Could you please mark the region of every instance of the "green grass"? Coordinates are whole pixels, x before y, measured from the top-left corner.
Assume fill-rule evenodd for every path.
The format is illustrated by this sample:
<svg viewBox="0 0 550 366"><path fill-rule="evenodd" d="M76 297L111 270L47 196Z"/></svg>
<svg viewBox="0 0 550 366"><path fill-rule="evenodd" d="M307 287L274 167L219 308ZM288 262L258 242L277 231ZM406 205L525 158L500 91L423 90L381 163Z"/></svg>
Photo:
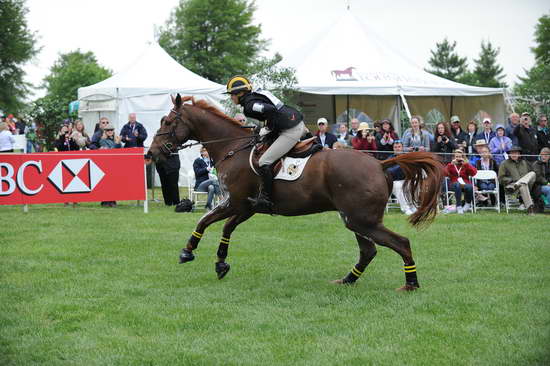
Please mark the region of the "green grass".
<svg viewBox="0 0 550 366"><path fill-rule="evenodd" d="M223 223L215 224L205 233L194 262L178 266L176 257L202 213L177 214L171 209L153 203L147 215L131 203L123 203L115 209L102 208L97 203L81 205L75 209L61 205L32 206L26 215L20 207L0 206L3 222L0 238L0 365L443 365L542 365L550 363L550 222L548 214L531 217L521 214L440 215L429 229L419 233L407 225L402 214L392 213L386 216L386 226L411 239L422 289L413 293L398 293L393 290L404 283L401 257L383 246L356 286L346 287L331 285L328 281L345 276L355 262L358 254L353 235L344 228L336 213L292 218L256 216L238 227L232 237L228 260L233 269L222 281L217 280L213 266Z"/></svg>

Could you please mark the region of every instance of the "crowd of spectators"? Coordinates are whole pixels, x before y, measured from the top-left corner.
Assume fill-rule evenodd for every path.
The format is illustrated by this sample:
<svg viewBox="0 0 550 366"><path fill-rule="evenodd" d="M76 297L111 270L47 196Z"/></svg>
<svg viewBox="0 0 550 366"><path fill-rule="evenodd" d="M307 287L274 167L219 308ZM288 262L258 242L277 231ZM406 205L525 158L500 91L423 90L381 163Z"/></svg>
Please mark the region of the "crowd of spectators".
<svg viewBox="0 0 550 366"><path fill-rule="evenodd" d="M474 197L480 206L497 204L495 196L478 194L477 191L495 190L495 181L477 179L474 187L472 177L480 170L492 170L497 174L501 192L500 197L503 204L505 194L518 194L521 203L520 208L525 210L530 214L543 209L550 204L550 132L546 115L538 115L536 126L532 126L531 115L526 112L519 115L515 113L510 114L507 125L497 124L494 129L491 117L484 117L480 126L473 120L466 123L464 128L459 116L452 116L449 122L441 122L436 124L433 132L426 127L421 116L412 116L409 128L404 131L400 139L389 120L375 121L372 126L355 118L350 121L350 129L345 123L338 124L333 135L329 130L329 121L323 117L318 119L317 142L328 148L346 148L360 150L382 160L403 153L418 151L430 151L436 153L444 167L446 177L444 186L454 192L456 203L456 212L463 213L471 210ZM405 204L402 192L398 190L393 192L401 205L402 211L407 214L413 213L415 209Z"/></svg>

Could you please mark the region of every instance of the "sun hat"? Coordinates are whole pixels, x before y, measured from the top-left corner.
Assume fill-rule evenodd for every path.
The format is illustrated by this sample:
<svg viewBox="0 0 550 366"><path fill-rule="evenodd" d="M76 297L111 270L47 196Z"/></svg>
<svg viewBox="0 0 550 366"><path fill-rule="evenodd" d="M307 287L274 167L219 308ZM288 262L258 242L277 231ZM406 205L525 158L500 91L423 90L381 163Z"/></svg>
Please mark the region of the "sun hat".
<svg viewBox="0 0 550 366"><path fill-rule="evenodd" d="M357 129L358 131L367 130L372 130L372 128L370 128L368 123L366 122L361 122L359 125L358 129Z"/></svg>
<svg viewBox="0 0 550 366"><path fill-rule="evenodd" d="M491 119L487 117L483 119L483 123L492 123Z"/></svg>
<svg viewBox="0 0 550 366"><path fill-rule="evenodd" d="M498 124L495 129L495 131L499 129L503 129L505 132L505 127L503 125L499 124Z"/></svg>
<svg viewBox="0 0 550 366"><path fill-rule="evenodd" d="M317 125L323 124L327 125L325 124L328 124L328 122L326 118L322 117L317 120Z"/></svg>
<svg viewBox="0 0 550 366"><path fill-rule="evenodd" d="M107 130L113 130L115 129L113 125L109 123L102 129Z"/></svg>
<svg viewBox="0 0 550 366"><path fill-rule="evenodd" d="M484 146L488 145L486 141L483 139L479 139L478 141L477 139L474 145L475 146Z"/></svg>
<svg viewBox="0 0 550 366"><path fill-rule="evenodd" d="M460 122L460 118L456 115L453 115L450 120L451 123Z"/></svg>
<svg viewBox="0 0 550 366"><path fill-rule="evenodd" d="M522 151L521 147L517 145L513 145L509 151L510 152L511 152L515 151L520 152Z"/></svg>

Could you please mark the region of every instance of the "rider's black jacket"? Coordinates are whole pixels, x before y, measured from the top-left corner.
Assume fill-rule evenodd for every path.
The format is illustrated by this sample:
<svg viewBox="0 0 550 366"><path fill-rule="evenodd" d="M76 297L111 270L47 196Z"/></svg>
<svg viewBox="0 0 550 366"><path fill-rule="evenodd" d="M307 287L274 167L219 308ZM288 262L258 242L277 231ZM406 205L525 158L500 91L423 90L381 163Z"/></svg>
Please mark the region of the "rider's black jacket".
<svg viewBox="0 0 550 366"><path fill-rule="evenodd" d="M244 114L249 117L262 121L266 121L266 127L275 132L279 132L297 126L303 119L302 114L294 108L281 104L277 106L266 96L262 94L254 92L250 92L240 97L239 102L244 108Z"/></svg>

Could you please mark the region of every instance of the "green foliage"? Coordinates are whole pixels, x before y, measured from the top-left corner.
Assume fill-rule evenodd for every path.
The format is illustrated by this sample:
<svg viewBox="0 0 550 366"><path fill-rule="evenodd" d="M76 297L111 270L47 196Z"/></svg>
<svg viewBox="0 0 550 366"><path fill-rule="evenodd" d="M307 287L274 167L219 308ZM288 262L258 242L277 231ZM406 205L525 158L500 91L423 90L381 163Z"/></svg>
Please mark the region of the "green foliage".
<svg viewBox="0 0 550 366"><path fill-rule="evenodd" d="M529 104L524 100L517 103L516 109L521 110L527 110L531 112L550 114L550 15L545 15L539 18L539 22L535 28L535 40L538 44L531 49L535 54L536 64L530 69L525 71L526 75L523 77L519 77L520 83L516 84L514 88L514 94L530 101Z"/></svg>
<svg viewBox="0 0 550 366"><path fill-rule="evenodd" d="M39 142L49 151L53 150L55 140L63 120L68 117L67 110L67 105L63 102L51 96L46 96L35 101L29 106L29 115L35 122L37 126L40 138Z"/></svg>
<svg viewBox="0 0 550 366"><path fill-rule="evenodd" d="M111 71L103 67L98 64L95 55L91 52L82 53L79 49L65 54L61 54L50 70L50 74L44 78L44 85L46 88L48 97L57 101L64 105L63 110L67 112L69 103L77 99L77 95L78 88L94 84L103 80L111 76Z"/></svg>
<svg viewBox="0 0 550 366"><path fill-rule="evenodd" d="M540 18L538 23L535 29L535 39L537 46L532 48L537 63L550 63L550 14L545 14Z"/></svg>
<svg viewBox="0 0 550 366"><path fill-rule="evenodd" d="M467 57L459 57L455 50L456 44L456 40L451 44L446 37L441 43L436 43L436 49L431 51L431 56L428 62L432 69L426 69L426 71L452 81L457 81L467 70Z"/></svg>
<svg viewBox="0 0 550 366"><path fill-rule="evenodd" d="M200 243L194 262L177 265L177 255L203 213L175 214L173 208L151 203L148 215L132 202L123 202L115 209L101 209L98 203L82 203L75 209L61 205L32 205L26 215L19 206L0 206L0 215L19 225L3 225L0 253L0 365L446 365L548 365L550 282L548 239L550 232L547 215L504 214L440 215L429 229L418 233L406 224L405 216L399 213L385 214L384 225L410 239L421 286L415 293L397 293L393 289L405 283L401 258L389 249L379 246L378 253L355 286L335 286L328 281L344 276L357 260L358 250L353 233L345 229L336 212L298 217L257 215L239 226L231 237L228 261L233 268L222 281L215 279L214 264L223 222L210 226Z"/></svg>
<svg viewBox="0 0 550 366"><path fill-rule="evenodd" d="M23 100L29 95L29 84L24 81L24 73L23 68L24 64L33 58L40 50L37 46L36 34L30 31L27 26L27 21L25 17L28 10L25 6L25 0L0 0L0 7L0 108L6 112L19 114L24 105Z"/></svg>
<svg viewBox="0 0 550 366"><path fill-rule="evenodd" d="M159 44L176 60L190 70L201 76L218 83L225 84L230 77L239 74L246 74L261 51L266 49L267 41L260 39L261 27L252 24L255 3L244 0L181 0L164 27L160 30Z"/></svg>
<svg viewBox="0 0 550 366"><path fill-rule="evenodd" d="M470 85L485 87L506 87L507 85L503 80L506 76L502 74L504 69L497 63L497 57L500 51L499 47L495 49L490 41L481 41L481 50L479 56L479 58L474 60L475 66L473 72L467 71L459 78L459 82Z"/></svg>

